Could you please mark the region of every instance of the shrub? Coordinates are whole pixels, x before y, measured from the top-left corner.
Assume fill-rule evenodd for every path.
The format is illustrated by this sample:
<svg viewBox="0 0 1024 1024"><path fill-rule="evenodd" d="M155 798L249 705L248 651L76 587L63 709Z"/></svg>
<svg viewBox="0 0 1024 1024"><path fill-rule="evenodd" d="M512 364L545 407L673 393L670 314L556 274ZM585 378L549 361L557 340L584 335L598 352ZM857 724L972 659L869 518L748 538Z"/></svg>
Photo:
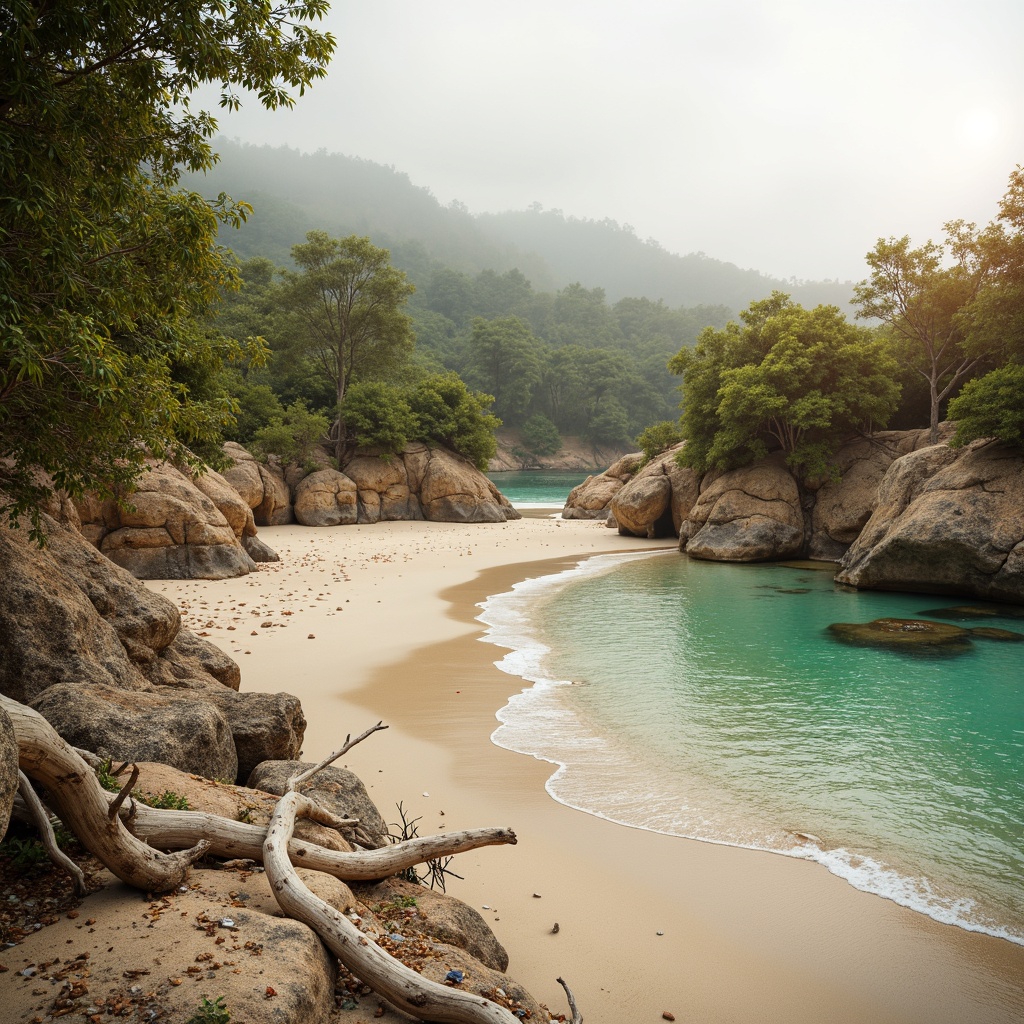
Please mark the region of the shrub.
<svg viewBox="0 0 1024 1024"><path fill-rule="evenodd" d="M528 452L540 456L554 454L560 450L562 442L559 432L555 424L547 417L541 414L535 414L526 421L521 430L521 436L523 445Z"/></svg>
<svg viewBox="0 0 1024 1024"><path fill-rule="evenodd" d="M645 464L671 447L681 442L684 438L677 422L671 421L662 421L649 426L636 438L636 442L643 452Z"/></svg>
<svg viewBox="0 0 1024 1024"><path fill-rule="evenodd" d="M1024 448L1024 365L1011 363L967 383L957 397L948 405L948 418L957 421L957 430L950 444L957 448L979 438L994 438L1013 447Z"/></svg>

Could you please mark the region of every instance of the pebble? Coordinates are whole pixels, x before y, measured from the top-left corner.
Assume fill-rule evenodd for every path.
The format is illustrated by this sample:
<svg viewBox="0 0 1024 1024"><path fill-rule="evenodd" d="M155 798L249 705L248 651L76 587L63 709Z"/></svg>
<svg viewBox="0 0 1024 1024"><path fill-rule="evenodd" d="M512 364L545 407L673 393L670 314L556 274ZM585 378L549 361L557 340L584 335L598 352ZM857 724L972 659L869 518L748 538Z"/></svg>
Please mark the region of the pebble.
<svg viewBox="0 0 1024 1024"><path fill-rule="evenodd" d="M662 1019L669 1021L675 1021L675 1017L672 1013L668 1011L664 1011L662 1015Z"/></svg>

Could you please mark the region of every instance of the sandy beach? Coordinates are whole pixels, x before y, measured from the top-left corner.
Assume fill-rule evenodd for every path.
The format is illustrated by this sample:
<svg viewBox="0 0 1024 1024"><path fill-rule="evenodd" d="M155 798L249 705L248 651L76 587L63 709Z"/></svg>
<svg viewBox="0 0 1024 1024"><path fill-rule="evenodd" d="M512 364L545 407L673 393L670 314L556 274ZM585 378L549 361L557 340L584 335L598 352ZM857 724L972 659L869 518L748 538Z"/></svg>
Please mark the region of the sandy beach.
<svg viewBox="0 0 1024 1024"><path fill-rule="evenodd" d="M513 827L519 845L462 854L451 867L466 878L448 889L480 910L510 953L509 973L555 1010L566 1010L558 975L572 986L587 1024L661 1020L665 1010L682 1022L901 1022L979 1024L1024 1020L1024 947L941 924L878 897L857 891L816 864L630 829L560 805L543 788L552 766L492 744L495 716L518 682L493 666L502 651L480 641L477 603L523 579L554 573L596 553L663 549L665 542L622 538L597 523L528 518L504 525L393 523L329 529L267 528L259 533L283 558L250 576L228 581L155 581L148 585L179 603L187 625L239 660L243 689L292 692L301 698L308 721L304 757L318 760L345 736L383 719L391 728L352 750L345 763L363 778L386 819L395 822L399 800L423 833L496 824Z"/></svg>

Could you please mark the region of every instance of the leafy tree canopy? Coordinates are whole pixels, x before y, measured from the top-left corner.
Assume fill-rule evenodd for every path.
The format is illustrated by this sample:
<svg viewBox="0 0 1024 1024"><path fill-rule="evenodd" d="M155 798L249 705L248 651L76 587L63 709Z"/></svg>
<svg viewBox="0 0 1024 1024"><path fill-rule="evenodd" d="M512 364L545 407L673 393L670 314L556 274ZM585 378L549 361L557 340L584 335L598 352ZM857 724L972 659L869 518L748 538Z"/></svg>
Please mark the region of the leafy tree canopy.
<svg viewBox="0 0 1024 1024"><path fill-rule="evenodd" d="M700 472L713 468L734 468L781 448L791 466L809 474L826 472L829 458L839 441L854 430L883 428L900 395L894 380L895 362L871 332L848 323L836 307L822 305L810 311L792 303L786 295L776 292L768 299L753 303L741 316L743 327L732 322L723 330L705 329L694 350L682 349L669 366L683 375L682 430L687 442L680 459Z"/></svg>
<svg viewBox="0 0 1024 1024"><path fill-rule="evenodd" d="M957 421L957 431L951 443L956 448L979 438L994 438L1016 448L1024 448L1024 364L1010 363L979 378L969 381L958 396L949 405L949 417Z"/></svg>
<svg viewBox="0 0 1024 1024"><path fill-rule="evenodd" d="M284 286L279 296L280 307L290 316L282 325L283 341L292 358L308 358L333 385L338 411L343 411L347 389L356 380L378 379L408 359L414 343L410 316L402 309L414 289L403 272L392 267L388 250L373 245L369 239L355 235L336 240L323 231L310 231L305 244L296 245L291 252L300 272L283 271ZM343 419L337 437L337 457L342 458L346 439Z"/></svg>
<svg viewBox="0 0 1024 1024"><path fill-rule="evenodd" d="M1 513L12 519L34 511L43 493L31 474L39 466L73 495L89 488L110 495L136 478L146 452L190 458L186 445L213 436L232 411L224 393L197 400L187 378L246 354L245 348L197 326L221 292L235 283L234 272L215 242L218 223L239 224L248 209L222 195L213 202L175 188L181 168L200 171L215 162L209 143L217 124L208 112L192 112L188 96L200 83L219 82L224 106L238 106L237 86L252 91L268 109L285 105L325 72L335 41L309 25L327 11L327 0L301 0L288 4L150 3L11 0L0 8L0 458L8 462Z"/></svg>

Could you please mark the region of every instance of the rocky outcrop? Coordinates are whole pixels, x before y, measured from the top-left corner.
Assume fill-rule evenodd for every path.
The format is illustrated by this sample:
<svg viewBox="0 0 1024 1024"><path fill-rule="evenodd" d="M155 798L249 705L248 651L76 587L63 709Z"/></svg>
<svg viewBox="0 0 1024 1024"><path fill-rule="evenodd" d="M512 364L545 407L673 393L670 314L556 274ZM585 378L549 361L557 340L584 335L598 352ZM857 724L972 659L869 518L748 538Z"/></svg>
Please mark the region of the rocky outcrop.
<svg viewBox="0 0 1024 1024"><path fill-rule="evenodd" d="M295 520L303 525L321 527L403 520L422 520L471 523L507 521L521 517L490 480L465 459L447 450L418 443L409 444L400 454L387 458L371 453L358 453L339 471L324 467L310 472L293 465L283 469L273 458L264 466L236 444L225 444L225 453L235 460L234 466L225 472L225 480L234 483L251 503L256 525L278 525Z"/></svg>
<svg viewBox="0 0 1024 1024"><path fill-rule="evenodd" d="M610 513L616 522L620 534L653 537L678 535L681 527L698 497L700 478L692 469L679 465L677 457L683 445L676 445L650 460L612 497L609 507Z"/></svg>
<svg viewBox="0 0 1024 1024"><path fill-rule="evenodd" d="M4 836L7 830L14 799L19 787L19 757L18 746L10 718L4 710L0 707L0 840Z"/></svg>
<svg viewBox="0 0 1024 1024"><path fill-rule="evenodd" d="M362 830L369 838L371 847L382 847L387 843L388 827L367 792L363 783L354 773L337 766L327 766L303 787L302 791L340 818L355 818L359 820ZM282 796L291 776L312 767L313 763L300 762L293 759L268 760L256 766L248 777L248 787Z"/></svg>
<svg viewBox="0 0 1024 1024"><path fill-rule="evenodd" d="M293 510L296 521L304 526L323 527L354 524L357 520L358 487L351 478L335 470L323 469L312 473L300 480L296 487Z"/></svg>
<svg viewBox="0 0 1024 1024"><path fill-rule="evenodd" d="M561 438L561 446L557 452L549 455L536 455L525 450L519 429L505 427L496 432L497 449L487 468L488 472L535 470L554 470L568 472L585 472L599 470L628 455L628 449L621 445L601 445L579 436L565 435Z"/></svg>
<svg viewBox="0 0 1024 1024"><path fill-rule="evenodd" d="M977 442L959 451L942 444L917 450L893 462L879 488L876 508L861 533L843 559L836 581L863 588L965 594L993 601L1024 603L1024 455L991 442Z"/></svg>
<svg viewBox="0 0 1024 1024"><path fill-rule="evenodd" d="M707 474L702 481L700 494L684 524L679 545L692 557L708 560L736 562L751 562L796 557L801 551L805 540L804 523L797 483L782 461L776 458L722 474Z"/></svg>
<svg viewBox="0 0 1024 1024"><path fill-rule="evenodd" d="M228 578L246 574L256 567L241 542L243 536L256 534L250 511L224 479L215 474L202 479L202 487L169 463L149 462L134 491L124 504L89 496L76 505L83 533L107 558L144 579Z"/></svg>
<svg viewBox="0 0 1024 1024"><path fill-rule="evenodd" d="M606 520L610 514L609 504L615 496L632 478L643 463L643 453L633 453L621 457L600 474L590 476L570 491L562 512L562 519L591 519Z"/></svg>
<svg viewBox="0 0 1024 1024"><path fill-rule="evenodd" d="M178 608L98 552L81 534L43 515L47 546L41 550L23 529L0 528L0 652L0 693L38 708L69 741L120 760L157 760L210 777L235 778L239 761L248 766L268 756L297 756L304 724L296 700L287 695L239 694L239 666L220 650L182 627Z"/></svg>

